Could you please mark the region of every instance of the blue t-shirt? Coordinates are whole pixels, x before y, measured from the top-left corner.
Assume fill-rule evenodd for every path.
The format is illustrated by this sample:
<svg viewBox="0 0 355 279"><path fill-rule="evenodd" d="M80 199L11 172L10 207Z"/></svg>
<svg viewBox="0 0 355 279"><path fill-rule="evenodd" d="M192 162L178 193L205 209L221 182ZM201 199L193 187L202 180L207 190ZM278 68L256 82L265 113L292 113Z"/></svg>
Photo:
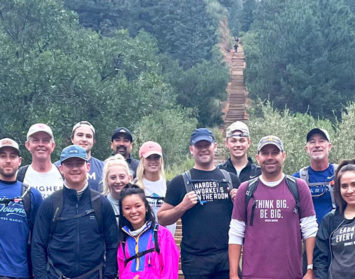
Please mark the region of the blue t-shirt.
<svg viewBox="0 0 355 279"><path fill-rule="evenodd" d="M0 202L0 276L21 278L25 278L29 277L27 253L27 245L29 230L30 230L25 210L24 209L22 201L18 200L7 204ZM0 200L16 198L21 196L22 183L18 181L16 182L6 182L0 180ZM39 191L31 187L31 205L30 218L32 225L34 222L35 216L42 201L42 197Z"/></svg>
<svg viewBox="0 0 355 279"><path fill-rule="evenodd" d="M329 190L328 183L334 182L335 176L335 170L332 164L329 164L328 168L322 171L317 171L313 170L310 166L308 167L309 183L324 182L326 183L323 185L311 186L309 187L311 192L314 206L316 212L317 222L319 223L325 215L333 209L331 194ZM300 178L300 172L297 172L292 175L295 177Z"/></svg>
<svg viewBox="0 0 355 279"><path fill-rule="evenodd" d="M90 188L97 191L101 193L103 190L102 178L103 168L104 164L103 161L96 159L98 158L91 157L88 162L89 164L90 162L90 170L88 174L88 184ZM59 160L54 164L58 167L61 165Z"/></svg>

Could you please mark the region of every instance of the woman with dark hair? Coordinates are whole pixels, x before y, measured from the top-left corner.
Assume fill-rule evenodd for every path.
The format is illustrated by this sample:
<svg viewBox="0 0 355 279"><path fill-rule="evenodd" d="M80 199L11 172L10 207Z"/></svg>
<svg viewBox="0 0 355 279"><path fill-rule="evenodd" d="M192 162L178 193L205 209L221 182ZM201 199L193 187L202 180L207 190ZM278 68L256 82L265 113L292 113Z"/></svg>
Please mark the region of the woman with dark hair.
<svg viewBox="0 0 355 279"><path fill-rule="evenodd" d="M154 214L145 196L144 190L135 185L129 184L120 191L119 209L121 214L119 221L119 239L120 243L117 256L118 260L119 276L120 279L144 278L155 279L159 278L174 279L178 279L178 272L179 252L174 239L170 231L164 227L156 223Z"/></svg>
<svg viewBox="0 0 355 279"><path fill-rule="evenodd" d="M316 240L316 244L314 252L314 264L315 278L322 279L346 279L355 278L355 189L355 159L351 160L345 160L340 163L337 169L334 188L334 197L337 205L337 209L329 213L322 219Z"/></svg>

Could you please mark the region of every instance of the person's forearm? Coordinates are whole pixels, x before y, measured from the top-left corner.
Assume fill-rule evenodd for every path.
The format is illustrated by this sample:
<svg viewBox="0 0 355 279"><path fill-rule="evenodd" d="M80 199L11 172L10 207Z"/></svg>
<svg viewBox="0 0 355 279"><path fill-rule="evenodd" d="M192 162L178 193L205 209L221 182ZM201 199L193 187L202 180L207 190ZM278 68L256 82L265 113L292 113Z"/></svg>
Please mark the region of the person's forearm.
<svg viewBox="0 0 355 279"><path fill-rule="evenodd" d="M316 238L314 237L310 237L305 240L305 248L307 259L307 265L312 264L313 264L313 254Z"/></svg>
<svg viewBox="0 0 355 279"><path fill-rule="evenodd" d="M180 203L180 204L174 207L170 205L167 207L163 205L157 214L159 224L163 225L164 226L170 225L176 223L181 216L185 213L187 209L185 209L182 205L182 203Z"/></svg>
<svg viewBox="0 0 355 279"><path fill-rule="evenodd" d="M229 244L228 252L229 256L230 275L230 278L239 278L238 275L238 271L241 253L241 250L242 246L238 244Z"/></svg>

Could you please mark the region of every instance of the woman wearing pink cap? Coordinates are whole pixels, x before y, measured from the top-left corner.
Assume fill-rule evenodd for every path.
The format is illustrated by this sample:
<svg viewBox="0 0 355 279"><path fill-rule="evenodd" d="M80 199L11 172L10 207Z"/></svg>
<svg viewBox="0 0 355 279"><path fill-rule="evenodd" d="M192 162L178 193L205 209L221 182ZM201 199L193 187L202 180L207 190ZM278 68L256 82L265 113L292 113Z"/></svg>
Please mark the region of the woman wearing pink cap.
<svg viewBox="0 0 355 279"><path fill-rule="evenodd" d="M164 163L162 154L162 150L161 146L157 143L152 141L146 141L140 148L139 153L140 161L137 170L136 178L134 183L143 189L151 207L157 217L157 212L163 203L166 191L167 186L164 169ZM167 227L173 234L175 233L176 223Z"/></svg>

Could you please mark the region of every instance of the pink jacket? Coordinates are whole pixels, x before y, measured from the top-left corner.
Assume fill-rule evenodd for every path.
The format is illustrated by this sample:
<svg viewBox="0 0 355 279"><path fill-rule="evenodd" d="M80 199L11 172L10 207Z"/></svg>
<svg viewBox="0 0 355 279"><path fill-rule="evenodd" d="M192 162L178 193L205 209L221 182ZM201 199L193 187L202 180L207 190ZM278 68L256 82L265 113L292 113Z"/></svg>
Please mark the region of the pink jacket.
<svg viewBox="0 0 355 279"><path fill-rule="evenodd" d="M123 250L122 243L119 244L117 259L118 259L119 279L154 279L158 278L171 279L177 279L178 277L179 251L175 243L175 241L170 231L164 227L159 225L157 234L160 251L160 253L153 251L144 255L138 259L134 259L125 264L125 259L127 259L139 252L147 250L154 247L153 230L152 228L147 229L137 236L134 237L127 234L125 246L125 256Z"/></svg>

